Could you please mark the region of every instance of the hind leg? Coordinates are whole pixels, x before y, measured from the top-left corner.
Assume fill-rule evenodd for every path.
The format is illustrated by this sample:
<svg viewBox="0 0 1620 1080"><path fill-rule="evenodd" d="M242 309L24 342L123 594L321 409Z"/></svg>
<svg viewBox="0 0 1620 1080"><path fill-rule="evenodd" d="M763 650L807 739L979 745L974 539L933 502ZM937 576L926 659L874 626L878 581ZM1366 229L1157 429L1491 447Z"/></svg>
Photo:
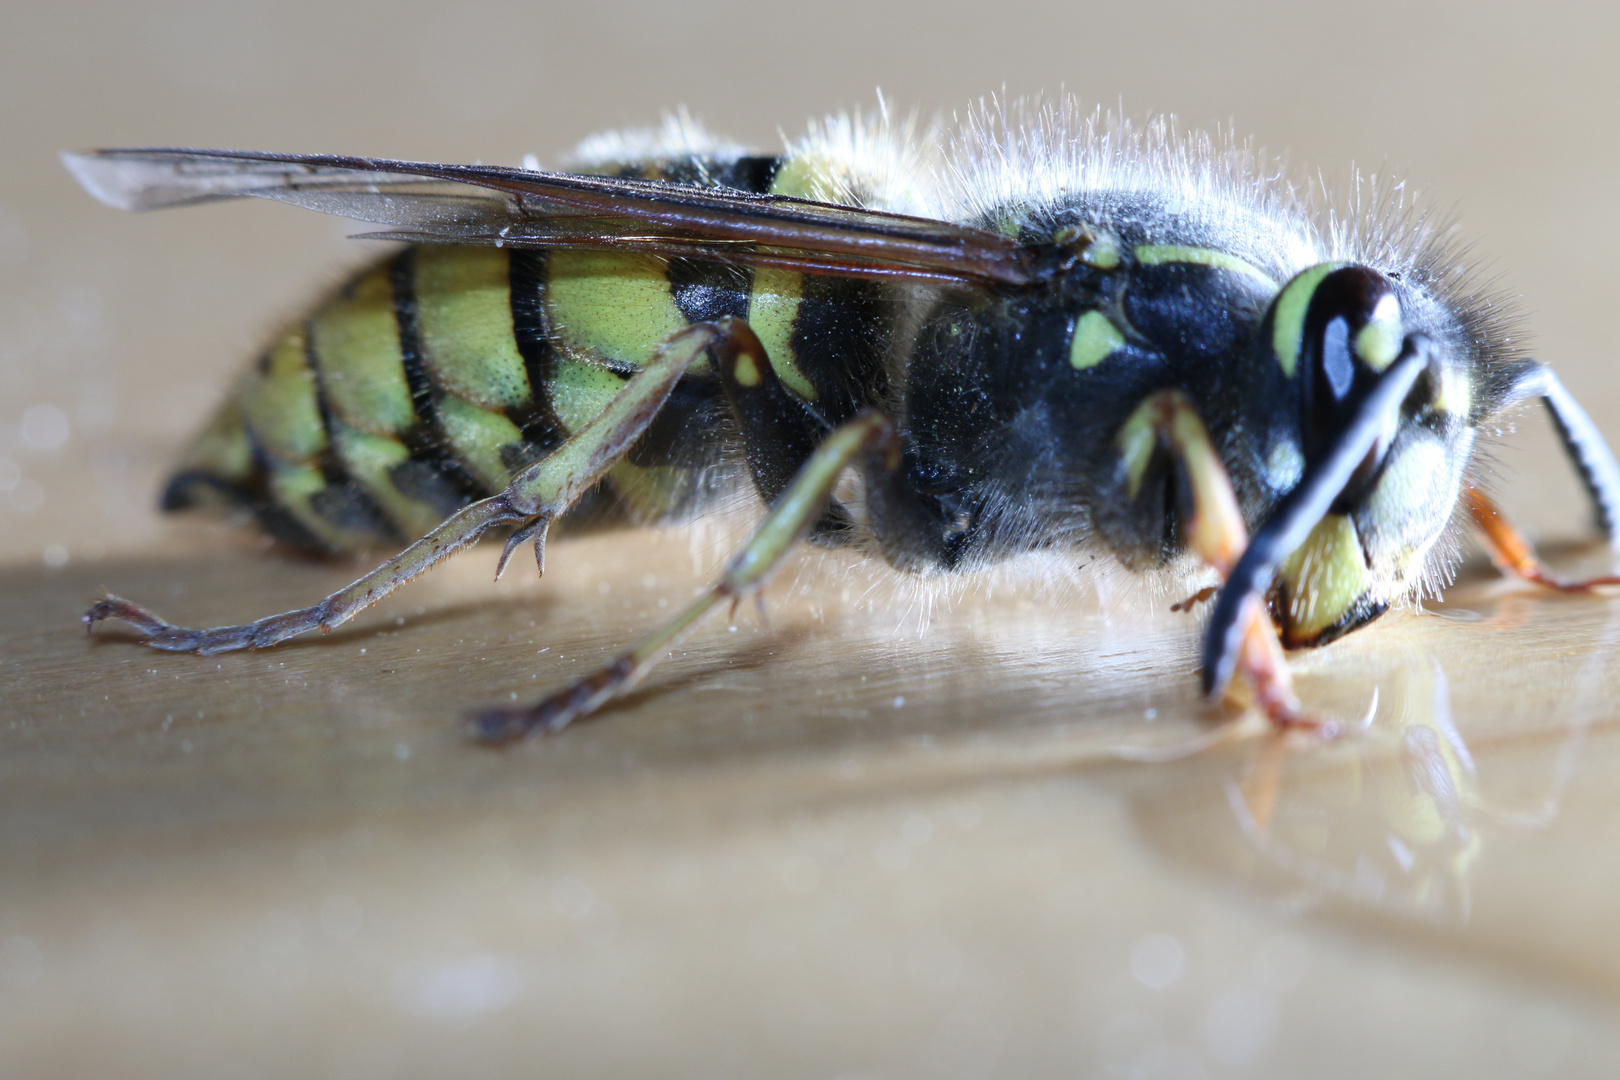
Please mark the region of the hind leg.
<svg viewBox="0 0 1620 1080"><path fill-rule="evenodd" d="M312 606L261 619L249 624L197 630L172 625L131 601L109 596L93 604L82 618L88 630L107 618L123 621L146 635L146 644L157 649L206 655L247 648L264 648L313 629L331 630L452 554L480 540L492 527L518 525L501 557L497 575L517 545L532 539L541 569L547 527L619 462L651 422L691 363L731 334L731 319L719 323L697 323L672 335L601 413L548 456L522 471L503 492L463 508L410 547L353 583Z"/></svg>

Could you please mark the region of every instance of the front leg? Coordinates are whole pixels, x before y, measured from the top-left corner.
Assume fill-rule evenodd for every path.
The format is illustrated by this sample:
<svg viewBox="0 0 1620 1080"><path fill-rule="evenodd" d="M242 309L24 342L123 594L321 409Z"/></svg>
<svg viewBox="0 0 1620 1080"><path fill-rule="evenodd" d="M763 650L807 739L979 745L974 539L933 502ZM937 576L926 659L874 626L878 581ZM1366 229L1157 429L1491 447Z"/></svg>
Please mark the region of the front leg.
<svg viewBox="0 0 1620 1080"><path fill-rule="evenodd" d="M501 557L496 576L518 544L532 539L541 570L546 528L613 468L651 423L681 377L698 357L730 335L730 319L720 323L698 323L672 334L602 412L548 456L522 471L503 492L463 508L421 539L359 580L312 606L265 618L249 624L198 630L171 625L133 602L109 596L93 604L83 617L87 630L109 617L126 622L146 635L146 644L157 649L206 655L247 648L263 648L316 628L324 632L343 623L452 554L480 540L492 527L519 524Z"/></svg>
<svg viewBox="0 0 1620 1080"><path fill-rule="evenodd" d="M1536 361L1521 361L1508 371L1508 384L1503 397L1502 408L1537 397L1547 407L1568 458L1586 490L1598 525L1613 549L1620 549L1620 465L1590 417L1548 367ZM1537 558L1531 545L1515 529L1492 500L1476 488L1465 488L1463 498L1494 563L1504 572L1558 591L1587 592L1598 586L1620 585L1620 577L1600 577L1578 582L1565 581L1548 571Z"/></svg>
<svg viewBox="0 0 1620 1080"><path fill-rule="evenodd" d="M1527 360L1513 365L1506 373L1507 383L1499 409L1538 397L1548 410L1566 453L1589 497L1597 524L1613 548L1620 549L1620 466L1595 424L1550 368L1537 361Z"/></svg>
<svg viewBox="0 0 1620 1080"><path fill-rule="evenodd" d="M1191 495L1191 514L1184 526L1185 540L1197 556L1227 580L1248 542L1248 533L1226 470L1192 400L1181 390L1163 390L1147 396L1122 427L1116 442L1127 470L1127 494L1135 500L1152 457L1162 451L1170 453L1179 465ZM1315 724L1302 715L1278 635L1260 595L1248 597L1240 621L1242 636L1236 665L1257 706L1279 727Z"/></svg>
<svg viewBox="0 0 1620 1080"><path fill-rule="evenodd" d="M1523 538L1493 501L1476 488L1464 488L1463 499L1493 561L1502 572L1557 591L1580 593L1591 592L1602 586L1620 586L1620 577L1604 576L1578 581L1568 581L1547 570L1537 557L1531 544Z"/></svg>

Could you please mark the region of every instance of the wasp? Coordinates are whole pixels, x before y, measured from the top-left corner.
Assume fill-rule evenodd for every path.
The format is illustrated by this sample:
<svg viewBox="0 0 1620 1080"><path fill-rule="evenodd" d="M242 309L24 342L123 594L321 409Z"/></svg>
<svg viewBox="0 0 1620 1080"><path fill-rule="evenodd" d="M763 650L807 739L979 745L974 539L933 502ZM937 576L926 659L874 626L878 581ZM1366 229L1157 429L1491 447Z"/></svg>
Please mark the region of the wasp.
<svg viewBox="0 0 1620 1080"><path fill-rule="evenodd" d="M1618 579L1566 583L1546 570L1481 488L1474 444L1491 419L1532 398L1546 404L1610 545L1620 545L1620 469L1595 425L1547 367L1518 353L1500 300L1476 289L1442 228L1408 208L1341 217L1313 214L1259 154L1229 139L1179 133L1167 119L1139 127L1065 104L978 109L948 135L858 114L828 118L776 155L751 155L678 114L656 132L594 138L566 171L336 156L178 149L120 149L65 155L67 167L103 203L135 211L253 195L385 226L368 237L401 242L273 339L195 443L162 497L166 509L222 502L246 506L281 541L328 553L410 541L400 554L313 606L237 626L187 630L113 595L94 602L83 621L123 620L157 649L205 654L260 647L344 622L438 562L497 530L510 530L496 573L527 542L542 572L549 527L588 512L640 524L700 513L728 490L748 487L769 510L715 580L690 605L597 671L533 705L489 708L469 718L473 734L491 743L562 728L636 686L683 632L716 608L755 596L798 539L850 547L917 575L967 571L1033 551L1109 556L1136 572L1208 570L1219 577L1202 650L1202 687L1288 725L1318 723L1293 692L1284 650L1325 644L1447 584L1458 557L1453 525L1470 519L1503 570L1558 589L1589 589Z"/></svg>

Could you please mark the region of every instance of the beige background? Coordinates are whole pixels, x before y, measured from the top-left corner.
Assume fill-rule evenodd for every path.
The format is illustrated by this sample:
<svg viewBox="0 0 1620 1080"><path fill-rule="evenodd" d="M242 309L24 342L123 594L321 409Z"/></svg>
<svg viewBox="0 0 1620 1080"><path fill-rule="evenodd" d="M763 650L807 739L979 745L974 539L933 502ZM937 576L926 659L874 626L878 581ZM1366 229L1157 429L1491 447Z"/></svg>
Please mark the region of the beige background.
<svg viewBox="0 0 1620 1080"><path fill-rule="evenodd" d="M0 1072L20 1076L1007 1076L1608 1076L1620 1071L1616 715L1620 606L1524 593L1473 564L1437 619L1402 615L1300 662L1303 693L1320 708L1354 718L1379 694L1371 731L1330 749L1252 738L1169 764L1120 761L1121 748L1176 745L1211 729L1193 694L1194 627L1125 583L997 579L940 597L840 560L803 560L772 590L774 633L710 626L634 700L560 739L495 755L460 743L447 721L468 703L533 693L587 667L692 589L725 546L718 534L638 534L558 545L547 580L488 584L490 552L473 553L331 638L207 662L84 639L73 622L84 599L109 587L192 623L236 620L312 601L353 573L260 552L251 537L151 511L163 468L265 332L364 255L335 220L256 203L130 218L74 190L53 156L63 148L157 143L513 162L686 103L718 129L769 149L811 115L873 99L951 110L988 91L1057 89L1202 126L1227 123L1289 157L1300 180L1394 166L1478 240L1472 254L1528 312L1525 330L1612 436L1620 439L1613 339L1620 18L1585 5L841 4L362 5L15 4L0 13ZM1539 419L1497 451L1510 504L1538 536L1571 539L1584 518ZM1438 766L1450 723L1476 766Z"/></svg>

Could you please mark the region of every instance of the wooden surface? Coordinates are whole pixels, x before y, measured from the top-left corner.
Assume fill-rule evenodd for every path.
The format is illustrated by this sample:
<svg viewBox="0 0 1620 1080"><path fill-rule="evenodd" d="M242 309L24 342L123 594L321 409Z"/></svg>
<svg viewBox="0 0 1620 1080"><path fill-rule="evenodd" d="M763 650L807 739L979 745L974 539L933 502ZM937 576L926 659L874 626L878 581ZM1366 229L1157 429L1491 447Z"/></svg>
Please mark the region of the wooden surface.
<svg viewBox="0 0 1620 1080"><path fill-rule="evenodd" d="M474 552L329 637L206 660L147 652L116 631L85 638L72 619L102 583L188 620L222 620L294 606L343 582L347 571L237 551L5 573L0 645L7 718L0 741L0 1045L22 1074L175 1075L230 1059L279 1075L503 1075L542 1045L550 1075L747 1075L768 1060L784 1075L1024 1075L1067 1067L1162 1065L1248 1075L1418 1075L1422 1061L1483 1075L1614 1075L1620 1052L1606 998L1620 988L1616 860L1620 603L1547 596L1478 575L1426 618L1401 614L1299 664L1306 699L1353 720L1378 696L1369 730L1331 746L1254 734L1177 760L1159 761L1206 737L1216 719L1194 696L1192 619L1142 613L1137 600L1004 582L944 602L919 634L920 597L866 568L812 554L772 590L772 632L708 625L631 700L562 736L495 753L463 742L449 722L470 703L531 695L594 662L698 584L689 536L676 533L597 537L556 545L545 582L488 583L493 548ZM1454 733L1472 756L1472 771L1434 751ZM1314 1070L1326 1048L1355 1064L1341 1074Z"/></svg>
<svg viewBox="0 0 1620 1080"><path fill-rule="evenodd" d="M465 743L452 726L463 707L535 694L594 663L695 589L726 548L721 534L629 533L556 544L547 578L489 582L495 550L472 551L330 637L210 660L145 652L115 629L87 640L76 616L105 587L187 622L235 621L311 602L356 572L263 553L249 535L152 510L165 469L268 330L364 256L346 224L265 204L121 217L69 187L55 151L97 145L211 145L513 163L685 101L719 128L767 149L809 117L886 92L899 106L952 109L1009 81L1013 93L1068 86L1094 100L1234 127L1342 187L1351 162L1406 171L1421 205L1455 210L1476 259L1529 314L1526 331L1613 440L1620 441L1612 308L1620 151L1619 13L1582 7L1499 5L1064 4L782 8L749 3L443 4L234 3L86 1L0 9L0 745L0 1073L8 1077L1247 1077L1620 1076L1620 856L1620 601L1550 596L1496 581L1476 560L1429 615L1399 614L1297 663L1307 701L1370 727L1332 746L1243 735L1203 749L1223 717L1195 700L1197 622L1131 582L1034 568L936 593L836 557L808 555L771 588L772 631L710 623L632 699L562 737L494 753ZM1579 535L1579 498L1539 418L1488 446L1509 509L1542 539ZM1597 552L1565 547L1559 566L1599 565Z"/></svg>

